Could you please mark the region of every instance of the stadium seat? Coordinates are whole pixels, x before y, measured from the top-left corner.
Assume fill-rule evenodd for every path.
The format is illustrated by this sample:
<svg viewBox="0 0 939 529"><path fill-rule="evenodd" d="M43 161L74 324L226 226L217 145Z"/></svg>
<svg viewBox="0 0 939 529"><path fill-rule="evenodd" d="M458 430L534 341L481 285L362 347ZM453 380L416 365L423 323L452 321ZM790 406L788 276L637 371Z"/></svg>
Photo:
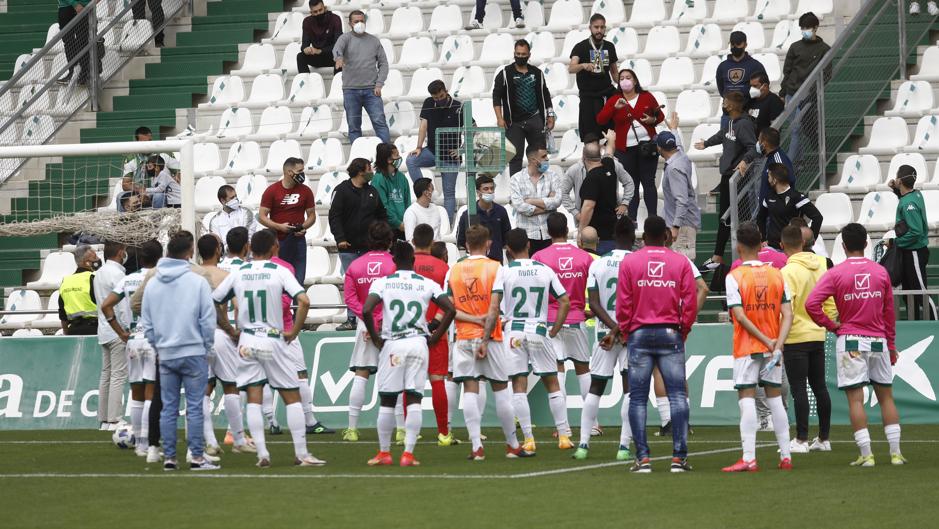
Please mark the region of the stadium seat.
<svg viewBox="0 0 939 529"><path fill-rule="evenodd" d="M312 143L306 161L306 170L312 172L324 172L334 170L340 168L344 162L344 155L340 141L336 138L317 138Z"/></svg>
<svg viewBox="0 0 939 529"><path fill-rule="evenodd" d="M627 26L621 26L611 29L607 34L606 39L613 43L618 57L621 61L628 57L633 56L639 53L639 40L637 32L634 28Z"/></svg>
<svg viewBox="0 0 939 529"><path fill-rule="evenodd" d="M495 127L497 122L495 113L491 98L472 99L472 110L473 118L476 122L477 126L482 127ZM555 111L558 111L556 104L555 106Z"/></svg>
<svg viewBox="0 0 939 529"><path fill-rule="evenodd" d="M248 172L257 170L261 168L263 164L259 144L254 141L240 141L235 143L230 147L227 160L221 172L225 174L234 174L239 175Z"/></svg>
<svg viewBox="0 0 939 529"><path fill-rule="evenodd" d="M460 6L453 4L447 5L439 5L433 9L428 27L429 31L441 33L446 33L459 31L463 25L463 16Z"/></svg>
<svg viewBox="0 0 939 529"><path fill-rule="evenodd" d="M747 36L747 47L751 50L758 50L765 47L765 33L762 23L758 21L749 21L747 22L739 22L733 27L732 31L743 31ZM766 0L758 1L758 6L766 2Z"/></svg>
<svg viewBox="0 0 939 529"><path fill-rule="evenodd" d="M833 243L833 246L830 258L835 265L837 265L845 261L847 258L842 242L842 236L839 232ZM873 245L868 234L867 243L864 252L865 257L869 258L873 258Z"/></svg>
<svg viewBox="0 0 939 529"><path fill-rule="evenodd" d="M897 196L892 192L875 192L877 191L866 194L859 210L857 222L865 226L870 231L884 231L891 228L894 224L898 200Z"/></svg>
<svg viewBox="0 0 939 529"><path fill-rule="evenodd" d="M926 189L939 189L939 160L938 158L934 164L934 171L932 179L928 181L923 180L922 187Z"/></svg>
<svg viewBox="0 0 939 529"><path fill-rule="evenodd" d="M14 331L11 336L13 338L33 338L42 337L43 335L42 331L38 329L26 328L22 328Z"/></svg>
<svg viewBox="0 0 939 529"><path fill-rule="evenodd" d="M297 12L285 12L278 15L271 38L262 39L262 43L281 44L288 44L302 39L302 24L305 17L303 13Z"/></svg>
<svg viewBox="0 0 939 529"><path fill-rule="evenodd" d="M444 65L467 64L474 60L474 46L472 37L465 35L451 35L445 38L440 48L440 52L439 63Z"/></svg>
<svg viewBox="0 0 939 529"><path fill-rule="evenodd" d="M58 329L62 326L57 313L46 313L29 323L29 327L36 329ZM46 310L51 310L58 311L59 290L56 290L51 293L46 306Z"/></svg>
<svg viewBox="0 0 939 529"><path fill-rule="evenodd" d="M851 155L846 159L842 165L842 171L840 179L837 185L831 186L831 192L851 193L868 192L881 182L881 170L880 165L876 157L872 155Z"/></svg>
<svg viewBox="0 0 939 529"><path fill-rule="evenodd" d="M254 128L252 112L246 108L228 107L220 117L215 136L219 138L239 138L251 134Z"/></svg>
<svg viewBox="0 0 939 529"><path fill-rule="evenodd" d="M661 58L668 57L677 53L681 50L680 35L677 26L655 26L650 29L646 38L646 44L641 56L647 58Z"/></svg>
<svg viewBox="0 0 939 529"><path fill-rule="evenodd" d="M361 130L363 134L370 136L375 132L370 118L367 113L363 111L362 117ZM339 132L341 135L348 136L348 115L344 110L340 121Z"/></svg>
<svg viewBox="0 0 939 529"><path fill-rule="evenodd" d="M380 42L385 53L388 64L391 65L395 64L395 49L394 45L390 39L386 38L381 38Z"/></svg>
<svg viewBox="0 0 939 529"><path fill-rule="evenodd" d="M42 261L40 279L26 283L26 288L34 290L50 290L59 288L63 278L75 272L77 268L73 252L63 252L50 252ZM213 199L215 195L213 192Z"/></svg>
<svg viewBox="0 0 939 529"><path fill-rule="evenodd" d="M454 222L449 233L442 234L441 240L447 243L451 243L455 244L457 240L457 236L456 231L458 227L459 221L463 213L467 211L467 206L464 205L457 208L454 218Z"/></svg>
<svg viewBox="0 0 939 529"><path fill-rule="evenodd" d="M885 112L885 116L915 117L917 118L928 112L934 105L934 97L932 88L928 82L924 81L904 81L898 89L893 109Z"/></svg>
<svg viewBox="0 0 939 529"><path fill-rule="evenodd" d="M389 34L395 36L410 36L421 32L424 28L424 19L422 14L420 8L413 6L406 6L404 7L399 7L393 12L389 28Z"/></svg>
<svg viewBox="0 0 939 529"><path fill-rule="evenodd" d="M562 46L559 58L564 60L566 64L569 60L573 47L578 43L586 39L590 36L589 30L583 29L572 29L566 33Z"/></svg>
<svg viewBox="0 0 939 529"><path fill-rule="evenodd" d="M618 66L621 69L632 69L639 82L645 89L655 85L651 63L646 59L628 59L620 62Z"/></svg>
<svg viewBox="0 0 939 529"><path fill-rule="evenodd" d="M455 243L448 242L444 244L446 244L447 254L447 262L450 267L454 266L458 262L461 257L460 251L459 250Z"/></svg>
<svg viewBox="0 0 939 529"><path fill-rule="evenodd" d="M662 63L658 79L654 86L660 90L680 90L690 88L694 81L695 71L691 57L668 57Z"/></svg>
<svg viewBox="0 0 939 529"><path fill-rule="evenodd" d="M552 5L548 22L546 28L550 30L556 30L565 29L585 23L583 10L583 6L579 0L556 0Z"/></svg>
<svg viewBox="0 0 939 529"><path fill-rule="evenodd" d="M52 92L47 90L41 94L31 104L30 102L42 88L42 85L36 84L31 84L21 87L16 108L18 109L23 108L30 113L38 113L51 114L55 113L51 103L51 97Z"/></svg>
<svg viewBox="0 0 939 529"><path fill-rule="evenodd" d="M922 58L919 63L919 69L916 75L910 75L910 80L917 81L939 82L939 45L928 47L925 51Z"/></svg>
<svg viewBox="0 0 939 529"><path fill-rule="evenodd" d="M542 68L548 88L551 93L559 93L568 89L571 77L565 64L560 62L545 63Z"/></svg>
<svg viewBox="0 0 939 529"><path fill-rule="evenodd" d="M595 0L590 11L591 14L595 13L599 13L605 16L607 26L610 27L625 22L626 18L624 2L617 0Z"/></svg>
<svg viewBox="0 0 939 529"><path fill-rule="evenodd" d="M383 13L380 9L371 8L366 10L366 30L369 34L376 35L381 35L385 33L385 25Z"/></svg>
<svg viewBox="0 0 939 529"><path fill-rule="evenodd" d="M215 79L208 102L199 104L197 108L226 108L230 106L236 105L244 100L245 95L242 77L226 75Z"/></svg>
<svg viewBox="0 0 939 529"><path fill-rule="evenodd" d="M907 152L918 152L935 153L939 152L939 116L935 115L926 115L919 119L912 143L908 146L903 146L903 150ZM906 122L901 118L895 118L900 120Z"/></svg>
<svg viewBox="0 0 939 529"><path fill-rule="evenodd" d="M535 2L529 1L523 8L523 13L528 27L539 28L545 26L545 21L544 8L541 2Z"/></svg>
<svg viewBox="0 0 939 529"><path fill-rule="evenodd" d="M128 20L122 27L120 40L118 44L118 49L122 52L135 54L137 50L147 45L153 33L152 24L147 20Z"/></svg>
<svg viewBox="0 0 939 529"><path fill-rule="evenodd" d="M699 140L704 140L710 137L720 130L719 124L710 124L707 123L696 126L693 131L690 142L684 143L687 147L686 153L691 161L713 161L717 159L722 152L722 145L717 145L701 150L696 149L692 146Z"/></svg>
<svg viewBox="0 0 939 529"><path fill-rule="evenodd" d="M752 19L761 21L766 20L778 20L787 17L791 11L791 7L790 0L758 0L754 8Z"/></svg>
<svg viewBox="0 0 939 529"><path fill-rule="evenodd" d="M696 125L705 121L710 117L712 112L711 105L711 95L705 90L696 89L682 91L678 96L675 105L675 109L682 123Z"/></svg>
<svg viewBox="0 0 939 529"><path fill-rule="evenodd" d="M786 52L791 44L801 39L801 29L799 28L797 20L788 20L784 19L779 21L774 28L772 39L769 48L775 52Z"/></svg>
<svg viewBox="0 0 939 529"><path fill-rule="evenodd" d="M57 22L50 25L47 31L45 42L46 45L57 36L61 28ZM64 41L60 40L50 49L50 53L59 54L64 54L64 47L63 42ZM100 7L102 3L98 3L99 7Z"/></svg>
<svg viewBox="0 0 939 529"><path fill-rule="evenodd" d="M883 181L876 188L877 191L890 191L886 183L895 177L900 166L905 165L911 166L915 169L918 176L919 183L923 183L926 179L928 172L926 161L923 155L917 152L912 153L900 153L893 156L891 160L887 171L883 177Z"/></svg>
<svg viewBox="0 0 939 529"><path fill-rule="evenodd" d="M556 57L555 38L553 33L549 31L530 32L525 38L531 46L531 52L530 61L536 63L550 61Z"/></svg>
<svg viewBox="0 0 939 529"><path fill-rule="evenodd" d="M282 78L279 74L273 74L267 73L256 76L252 82L252 87L247 101L240 105L249 108L263 108L284 98L284 82Z"/></svg>
<svg viewBox="0 0 939 529"><path fill-rule="evenodd" d="M675 24L684 26L697 24L707 18L707 9L708 3L705 1L695 1L679 0L674 2L671 16L667 22L671 24Z"/></svg>
<svg viewBox="0 0 939 529"><path fill-rule="evenodd" d="M384 99L400 97L404 95L405 90L403 76L401 71L396 69L390 69L387 76L385 83L382 88L382 96Z"/></svg>
<svg viewBox="0 0 939 529"><path fill-rule="evenodd" d="M782 78L779 57L774 53L759 53L752 56L763 65L771 83L779 82Z"/></svg>
<svg viewBox="0 0 939 529"><path fill-rule="evenodd" d="M290 139L286 140L282 139L278 139L272 143L268 149L267 162L264 168L264 173L268 175L275 175L279 176L283 174L283 164L288 157L303 158L300 145L296 140Z"/></svg>
<svg viewBox="0 0 939 529"><path fill-rule="evenodd" d="M408 134L413 129L417 129L417 113L419 112L410 101L400 100L395 102L391 102L385 105L384 111L391 134L396 135Z"/></svg>
<svg viewBox="0 0 939 529"><path fill-rule="evenodd" d="M221 161L218 144L216 143L194 143L194 153L193 157L194 171L197 174L203 174L212 172L218 170L221 165Z"/></svg>
<svg viewBox="0 0 939 529"><path fill-rule="evenodd" d="M288 105L301 105L305 106L312 103L317 100L322 99L325 95L325 88L321 74L315 73L303 73L296 75L293 79L289 93L286 99L279 104Z"/></svg>
<svg viewBox="0 0 939 529"><path fill-rule="evenodd" d="M485 74L482 67L473 65L475 66L460 66L454 72L449 88L450 93L456 98L471 98L485 93L487 88L485 80Z"/></svg>
<svg viewBox="0 0 939 529"><path fill-rule="evenodd" d="M842 193L822 193L815 201L815 206L823 216L823 222L820 230L827 233L838 232L846 225L854 221L854 216L852 204L849 195Z"/></svg>
<svg viewBox="0 0 939 529"><path fill-rule="evenodd" d="M556 160L562 162L581 159L583 146L578 133L574 128L567 130L563 135L559 147Z"/></svg>
<svg viewBox="0 0 939 529"><path fill-rule="evenodd" d="M563 130L567 128L574 128L578 126L579 110L579 97L576 95L565 95L553 98L553 104L556 115L556 129Z"/></svg>
<svg viewBox="0 0 939 529"><path fill-rule="evenodd" d="M501 6L490 2L490 8L486 9L485 16L483 20L483 26L484 30L493 31L498 30L504 27L503 20L503 15ZM474 5L471 11L468 21L476 19L476 10Z"/></svg>
<svg viewBox="0 0 939 529"><path fill-rule="evenodd" d="M792 16L796 21L801 14L811 11L820 19L824 18L824 15L830 15L833 11L833 0L799 0L798 5Z"/></svg>
<svg viewBox="0 0 939 529"><path fill-rule="evenodd" d="M236 185L236 189L237 195L242 203L249 209L256 210L260 204L261 198L263 193L267 188L269 184L264 175L254 174L247 174L240 177Z"/></svg>
<svg viewBox="0 0 939 529"><path fill-rule="evenodd" d="M258 130L250 137L257 141L270 141L283 138L294 129L293 116L290 107L284 106L272 106L264 109L259 120Z"/></svg>
<svg viewBox="0 0 939 529"><path fill-rule="evenodd" d="M693 86L693 88L698 88L707 90L711 92L717 92L716 79L716 74L717 68L723 59L720 55L711 55L705 62L702 68L702 73L699 83Z"/></svg>
<svg viewBox="0 0 939 529"><path fill-rule="evenodd" d="M342 266L337 254L332 254L330 257L330 273L319 281L324 284L339 285L344 285L344 271L342 270ZM328 229L328 225L327 223L326 228L327 235L325 235L322 243L316 245L323 246L331 246L335 245L332 235Z"/></svg>
<svg viewBox="0 0 939 529"><path fill-rule="evenodd" d="M909 135L908 128L904 119L899 117L881 117L874 122L870 133L870 139L868 145L859 149L858 153L865 154L893 154L909 144Z"/></svg>
<svg viewBox="0 0 939 529"><path fill-rule="evenodd" d="M697 24L689 31L685 54L693 56L710 56L721 51L725 46L720 27L716 24Z"/></svg>
<svg viewBox="0 0 939 529"><path fill-rule="evenodd" d="M666 118L667 119L673 109L670 103L668 98L665 93L661 91L656 90L654 91L650 91L656 101L660 106L664 105L664 108L661 109ZM665 123L663 122L658 125L661 127L666 127Z"/></svg>
<svg viewBox="0 0 939 529"><path fill-rule="evenodd" d="M495 201L500 204L504 205L509 204L511 192L508 172L508 168L504 171L500 172L493 177L495 186Z"/></svg>
<svg viewBox="0 0 939 529"><path fill-rule="evenodd" d="M280 66L276 69L266 71L269 73L276 73L286 77L290 75L297 75L298 73L296 58L301 51L300 46L300 42L292 42L287 44L281 57Z"/></svg>
<svg viewBox="0 0 939 529"><path fill-rule="evenodd" d="M416 149L417 145L417 136L400 136L393 141L398 150L401 155L406 158L409 153Z"/></svg>
<svg viewBox="0 0 939 529"><path fill-rule="evenodd" d="M322 104L316 107L307 107L303 109L297 131L288 135L288 138L303 139L317 138L334 130L335 126L331 108L328 104Z"/></svg>
<svg viewBox="0 0 939 529"><path fill-rule="evenodd" d="M315 195L315 203L318 209L328 209L331 203L332 195L336 185L349 178L347 173L338 171L332 171L321 175L317 183Z"/></svg>
<svg viewBox="0 0 939 529"><path fill-rule="evenodd" d="M711 19L721 22L735 22L746 17L749 13L749 4L748 0L715 0L713 13Z"/></svg>
<svg viewBox="0 0 939 529"><path fill-rule="evenodd" d="M331 264L328 252L325 247L319 246L307 247L306 266L304 285L308 286L321 281L321 279L329 274Z"/></svg>
<svg viewBox="0 0 939 529"><path fill-rule="evenodd" d="M47 115L33 115L27 117L24 121L24 125L20 140L24 145L39 145L45 142L55 129L55 123L52 117Z"/></svg>
<svg viewBox="0 0 939 529"><path fill-rule="evenodd" d="M335 285L327 284L314 284L307 289L307 296L309 297L311 304L305 323L309 324L330 323L338 323L345 320L346 316L346 309L338 308L318 308L327 305L343 305L344 303L342 296L339 290Z"/></svg>
<svg viewBox="0 0 939 529"><path fill-rule="evenodd" d="M443 75L440 69L435 67L421 67L414 71L411 77L410 89L407 93L407 97L418 98L425 98L429 96L428 90L428 86L432 81L439 80L443 80Z"/></svg>
<svg viewBox="0 0 939 529"><path fill-rule="evenodd" d="M508 33L490 33L483 41L478 61L475 64L488 67L504 65L514 60L514 40L512 35Z"/></svg>
<svg viewBox="0 0 939 529"><path fill-rule="evenodd" d="M934 230L939 228L939 190L934 189L922 190L923 200L926 205L926 212L927 222L930 228Z"/></svg>
<svg viewBox="0 0 939 529"><path fill-rule="evenodd" d="M629 26L640 27L646 27L658 24L667 17L663 0L634 0L629 21Z"/></svg>
<svg viewBox="0 0 939 529"><path fill-rule="evenodd" d="M397 64L400 66L413 66L418 67L425 64L431 63L434 61L436 54L433 42L429 37L409 37L403 44L401 49L400 58Z"/></svg>
<svg viewBox="0 0 939 529"><path fill-rule="evenodd" d="M369 137L363 136L356 139L351 146L348 158L350 161L356 158L364 158L370 160L374 159L377 145L381 143L381 139L377 137Z"/></svg>
<svg viewBox="0 0 939 529"><path fill-rule="evenodd" d="M268 70L276 67L276 54L274 48L271 44L251 44L245 52L242 68L231 71L231 75L235 75L243 77L249 77L259 75Z"/></svg>

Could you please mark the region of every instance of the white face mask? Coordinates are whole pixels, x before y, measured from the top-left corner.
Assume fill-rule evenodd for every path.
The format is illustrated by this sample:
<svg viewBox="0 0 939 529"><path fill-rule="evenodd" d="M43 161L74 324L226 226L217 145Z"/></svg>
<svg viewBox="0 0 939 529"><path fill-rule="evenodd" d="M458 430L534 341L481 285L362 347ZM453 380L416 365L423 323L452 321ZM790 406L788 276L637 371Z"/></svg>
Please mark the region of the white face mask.
<svg viewBox="0 0 939 529"><path fill-rule="evenodd" d="M353 25L353 31L357 34L364 34L365 32L365 23L363 22L357 22L357 23Z"/></svg>
<svg viewBox="0 0 939 529"><path fill-rule="evenodd" d="M226 207L233 210L238 208L240 206L240 202L238 198L236 197L228 201L225 205Z"/></svg>
<svg viewBox="0 0 939 529"><path fill-rule="evenodd" d="M802 35L803 39L807 40L811 40L814 36L814 31L810 29L805 29L807 30L802 30Z"/></svg>
<svg viewBox="0 0 939 529"><path fill-rule="evenodd" d="M482 193L480 196L483 201L488 203L492 203L494 200L494 194L492 193Z"/></svg>
<svg viewBox="0 0 939 529"><path fill-rule="evenodd" d="M754 99L759 98L761 95L761 90L758 88L750 86L749 91L749 96Z"/></svg>

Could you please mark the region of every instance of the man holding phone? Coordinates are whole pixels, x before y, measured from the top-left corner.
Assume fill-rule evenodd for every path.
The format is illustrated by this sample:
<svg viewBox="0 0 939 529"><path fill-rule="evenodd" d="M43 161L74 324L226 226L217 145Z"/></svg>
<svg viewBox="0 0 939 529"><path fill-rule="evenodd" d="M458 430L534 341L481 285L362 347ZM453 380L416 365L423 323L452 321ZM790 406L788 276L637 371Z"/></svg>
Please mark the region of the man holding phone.
<svg viewBox="0 0 939 529"><path fill-rule="evenodd" d="M258 220L262 225L276 231L279 243L278 257L294 266L294 274L298 282L303 284L306 268L306 244L305 231L315 223L316 217L314 195L311 189L305 185L304 160L290 156L283 164L283 178L269 186L262 195Z"/></svg>

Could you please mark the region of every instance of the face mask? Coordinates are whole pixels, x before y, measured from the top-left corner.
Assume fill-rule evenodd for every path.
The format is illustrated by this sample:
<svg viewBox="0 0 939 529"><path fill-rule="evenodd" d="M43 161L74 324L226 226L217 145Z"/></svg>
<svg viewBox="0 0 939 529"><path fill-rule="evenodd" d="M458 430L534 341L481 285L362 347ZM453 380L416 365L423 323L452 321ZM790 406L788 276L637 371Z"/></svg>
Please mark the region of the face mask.
<svg viewBox="0 0 939 529"><path fill-rule="evenodd" d="M445 98L440 100L434 100L434 103L435 107L440 108L446 107L450 106L450 103L451 99L449 95Z"/></svg>
<svg viewBox="0 0 939 529"><path fill-rule="evenodd" d="M764 150L761 143L757 142L755 145L755 149L758 154L763 154Z"/></svg>
<svg viewBox="0 0 939 529"><path fill-rule="evenodd" d="M366 182L370 182L373 179L374 173L370 172L365 172L367 173L363 173L363 177Z"/></svg>
<svg viewBox="0 0 939 529"><path fill-rule="evenodd" d="M318 22L323 22L326 18L326 12L322 12L324 13L313 15L315 20Z"/></svg>
<svg viewBox="0 0 939 529"><path fill-rule="evenodd" d="M492 203L494 200L494 194L492 193L484 193L480 195L481 200L487 203Z"/></svg>
<svg viewBox="0 0 939 529"><path fill-rule="evenodd" d="M100 269L102 265L102 261L99 259L95 260L90 263L90 268L95 271L99 270Z"/></svg>
<svg viewBox="0 0 939 529"><path fill-rule="evenodd" d="M811 40L814 36L814 31L810 29L806 30L802 30L802 38L805 40Z"/></svg>
<svg viewBox="0 0 939 529"><path fill-rule="evenodd" d="M625 79L620 81L620 86L623 91L627 91L628 92L633 90L634 86L633 80Z"/></svg>
<svg viewBox="0 0 939 529"><path fill-rule="evenodd" d="M398 169L400 166L402 162L402 160L403 159L400 158L392 160L392 164L395 169Z"/></svg>
<svg viewBox="0 0 939 529"><path fill-rule="evenodd" d="M758 88L750 86L749 91L749 96L753 99L759 98L761 95L761 90Z"/></svg>
<svg viewBox="0 0 939 529"><path fill-rule="evenodd" d="M515 56L514 61L515 59L515 64L519 66L525 66L528 64L529 58L527 57L523 57Z"/></svg>
<svg viewBox="0 0 939 529"><path fill-rule="evenodd" d="M541 161L540 163L539 161L538 169L539 173L544 173L548 171L550 166L548 161Z"/></svg>
<svg viewBox="0 0 939 529"><path fill-rule="evenodd" d="M743 48L731 47L730 51L733 57L738 58L742 57L746 51L745 48Z"/></svg>
<svg viewBox="0 0 939 529"><path fill-rule="evenodd" d="M233 198L225 204L225 208L226 207L233 210L239 208L240 204L239 198L235 197L237 198Z"/></svg>
<svg viewBox="0 0 939 529"><path fill-rule="evenodd" d="M356 22L358 23L354 24L353 29L354 33L359 34L361 34L360 35L365 33L365 23L363 22Z"/></svg>
<svg viewBox="0 0 939 529"><path fill-rule="evenodd" d="M299 184L303 184L305 181L305 176L304 172L294 173L293 178L294 182L299 185Z"/></svg>

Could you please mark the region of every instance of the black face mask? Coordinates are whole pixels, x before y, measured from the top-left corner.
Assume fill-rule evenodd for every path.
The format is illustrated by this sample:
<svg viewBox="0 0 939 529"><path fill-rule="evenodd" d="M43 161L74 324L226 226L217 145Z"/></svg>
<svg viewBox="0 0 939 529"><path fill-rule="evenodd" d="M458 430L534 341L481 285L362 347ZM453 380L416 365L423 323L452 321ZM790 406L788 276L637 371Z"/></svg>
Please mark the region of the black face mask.
<svg viewBox="0 0 939 529"><path fill-rule="evenodd" d="M733 57L738 58L742 57L745 53L746 52L745 48L731 47L730 51Z"/></svg>
<svg viewBox="0 0 939 529"><path fill-rule="evenodd" d="M295 173L292 178L293 178L294 182L299 185L304 183L305 181L305 173L301 172L297 173Z"/></svg>
<svg viewBox="0 0 939 529"><path fill-rule="evenodd" d="M327 13L323 11L323 13L315 15L313 15L314 19L318 22L323 22L326 18Z"/></svg>
<svg viewBox="0 0 939 529"><path fill-rule="evenodd" d="M100 269L102 265L102 261L98 259L90 263L90 266L92 270L96 271Z"/></svg>
<svg viewBox="0 0 939 529"><path fill-rule="evenodd" d="M529 57L523 57L515 56L514 58L516 66L527 66L529 59Z"/></svg>
<svg viewBox="0 0 939 529"><path fill-rule="evenodd" d="M450 103L451 99L449 95L445 98L440 100L434 100L434 103L435 107L440 108L446 107L450 106Z"/></svg>

